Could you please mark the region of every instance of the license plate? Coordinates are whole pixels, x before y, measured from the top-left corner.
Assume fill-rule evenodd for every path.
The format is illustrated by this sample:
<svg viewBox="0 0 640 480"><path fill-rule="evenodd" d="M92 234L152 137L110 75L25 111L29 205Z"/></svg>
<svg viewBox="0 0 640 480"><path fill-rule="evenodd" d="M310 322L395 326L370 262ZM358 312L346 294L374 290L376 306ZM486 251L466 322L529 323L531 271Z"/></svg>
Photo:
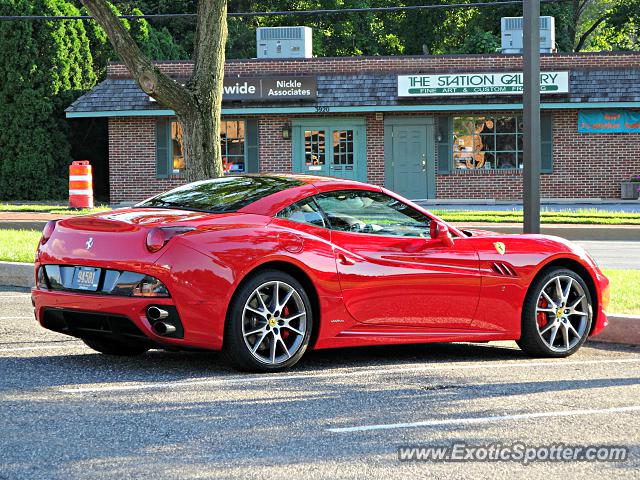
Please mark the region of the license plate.
<svg viewBox="0 0 640 480"><path fill-rule="evenodd" d="M93 291L97 291L100 275L100 268L88 267L75 267L73 279L72 288L80 290Z"/></svg>

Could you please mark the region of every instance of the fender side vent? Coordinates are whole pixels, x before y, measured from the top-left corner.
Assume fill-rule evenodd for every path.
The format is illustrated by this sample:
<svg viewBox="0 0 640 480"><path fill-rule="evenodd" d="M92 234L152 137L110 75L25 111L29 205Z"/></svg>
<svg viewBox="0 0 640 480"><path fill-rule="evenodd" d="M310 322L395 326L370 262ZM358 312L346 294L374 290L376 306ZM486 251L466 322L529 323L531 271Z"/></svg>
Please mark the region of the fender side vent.
<svg viewBox="0 0 640 480"><path fill-rule="evenodd" d="M499 262L494 262L491 267L494 272L499 275L504 276L517 277L516 271L509 265L505 263Z"/></svg>

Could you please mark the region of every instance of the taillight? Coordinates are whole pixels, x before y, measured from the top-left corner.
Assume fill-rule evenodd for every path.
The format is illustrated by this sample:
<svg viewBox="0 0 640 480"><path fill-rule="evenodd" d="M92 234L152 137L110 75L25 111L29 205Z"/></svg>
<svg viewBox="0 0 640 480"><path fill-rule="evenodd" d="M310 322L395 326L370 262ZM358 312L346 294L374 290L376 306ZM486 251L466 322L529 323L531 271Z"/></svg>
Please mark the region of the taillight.
<svg viewBox="0 0 640 480"><path fill-rule="evenodd" d="M46 224L43 230L40 242L41 245L43 245L47 242L54 232L57 221L58 220L51 220L46 223Z"/></svg>
<svg viewBox="0 0 640 480"><path fill-rule="evenodd" d="M163 248L165 244L171 240L175 236L183 234L188 232L194 230L194 227L153 227L147 235L146 242L147 249L151 252L156 252Z"/></svg>
<svg viewBox="0 0 640 480"><path fill-rule="evenodd" d="M132 292L132 296L149 297L170 297L169 293L165 285L159 280L153 277L147 275L137 284L133 287Z"/></svg>

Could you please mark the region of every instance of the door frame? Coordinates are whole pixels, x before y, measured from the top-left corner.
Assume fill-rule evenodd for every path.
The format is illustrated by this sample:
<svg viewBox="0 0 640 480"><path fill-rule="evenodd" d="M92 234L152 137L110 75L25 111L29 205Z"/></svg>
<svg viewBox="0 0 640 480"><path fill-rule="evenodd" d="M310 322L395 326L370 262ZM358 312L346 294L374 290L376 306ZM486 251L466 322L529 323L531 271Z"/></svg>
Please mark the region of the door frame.
<svg viewBox="0 0 640 480"><path fill-rule="evenodd" d="M304 158L300 156L300 151L305 147L302 138L302 130L310 127L314 127L328 129L346 129L351 127L362 132L362 139L358 138L357 149L354 153L354 166L357 162L357 176L356 180L366 182L368 177L367 144L366 117L315 117L307 118L301 117L291 119L292 133L292 171L297 173L314 174L314 172L304 170ZM327 165L331 166L331 159L327 158Z"/></svg>
<svg viewBox="0 0 640 480"><path fill-rule="evenodd" d="M426 189L427 193L427 199L432 199L436 198L436 169L435 118L432 116L419 116L389 117L385 116L384 123L384 169L385 187L393 191L395 182L394 175L394 169L392 164L393 158L393 128L397 126L417 126L425 128L427 155ZM432 127L432 135L428 134L428 127Z"/></svg>

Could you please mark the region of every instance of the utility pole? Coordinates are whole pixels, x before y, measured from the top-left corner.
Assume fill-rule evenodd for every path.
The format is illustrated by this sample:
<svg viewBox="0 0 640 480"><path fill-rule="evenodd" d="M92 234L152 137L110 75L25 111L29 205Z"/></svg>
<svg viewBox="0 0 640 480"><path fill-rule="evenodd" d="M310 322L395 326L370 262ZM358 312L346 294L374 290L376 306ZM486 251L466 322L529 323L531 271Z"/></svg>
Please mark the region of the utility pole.
<svg viewBox="0 0 640 480"><path fill-rule="evenodd" d="M523 0L523 85L524 158L523 187L524 233L540 233L540 179L541 157L540 108L540 35L539 31L540 15L540 0Z"/></svg>

